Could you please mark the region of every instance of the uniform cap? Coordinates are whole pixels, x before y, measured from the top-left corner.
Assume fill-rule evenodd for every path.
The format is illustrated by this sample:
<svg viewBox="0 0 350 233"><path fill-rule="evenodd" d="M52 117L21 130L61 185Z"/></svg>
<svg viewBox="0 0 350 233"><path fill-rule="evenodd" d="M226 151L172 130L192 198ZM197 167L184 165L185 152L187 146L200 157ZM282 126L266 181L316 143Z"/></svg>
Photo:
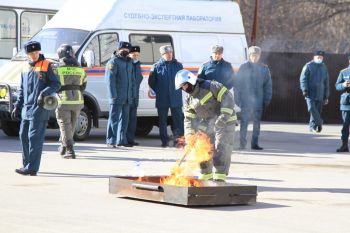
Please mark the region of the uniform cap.
<svg viewBox="0 0 350 233"><path fill-rule="evenodd" d="M140 47L138 46L132 46L131 51L130 49L130 53L136 52L140 52Z"/></svg>
<svg viewBox="0 0 350 233"><path fill-rule="evenodd" d="M118 41L118 46L117 44L118 49L127 49L131 50L132 46L129 42L120 41L119 43Z"/></svg>
<svg viewBox="0 0 350 233"><path fill-rule="evenodd" d="M248 55L255 54L261 54L261 48L257 46L253 46L249 47L248 51Z"/></svg>
<svg viewBox="0 0 350 233"><path fill-rule="evenodd" d="M317 56L324 56L325 54L326 53L322 50L318 50L314 52L314 55Z"/></svg>
<svg viewBox="0 0 350 233"><path fill-rule="evenodd" d="M347 56L348 60L350 60L350 53L348 53Z"/></svg>
<svg viewBox="0 0 350 233"><path fill-rule="evenodd" d="M213 47L212 45L212 53L218 53L222 54L224 49L223 46L218 45L214 45Z"/></svg>
<svg viewBox="0 0 350 233"><path fill-rule="evenodd" d="M29 52L40 51L41 49L41 44L39 42L35 41L31 41L27 42L24 46L24 47L26 54L31 53Z"/></svg>
<svg viewBox="0 0 350 233"><path fill-rule="evenodd" d="M165 46L161 46L159 49L161 55L165 54L166 53L172 53L173 51L173 49L171 45L163 45Z"/></svg>

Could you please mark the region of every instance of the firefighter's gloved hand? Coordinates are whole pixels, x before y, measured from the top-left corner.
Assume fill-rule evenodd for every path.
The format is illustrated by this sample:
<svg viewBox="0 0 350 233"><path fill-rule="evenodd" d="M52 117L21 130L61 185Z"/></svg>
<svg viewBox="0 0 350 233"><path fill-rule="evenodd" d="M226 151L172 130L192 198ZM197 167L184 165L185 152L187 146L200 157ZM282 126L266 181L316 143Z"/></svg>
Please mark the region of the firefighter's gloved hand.
<svg viewBox="0 0 350 233"><path fill-rule="evenodd" d="M308 97L308 92L307 91L303 91L303 95L304 97Z"/></svg>
<svg viewBox="0 0 350 233"><path fill-rule="evenodd" d="M11 119L14 120L20 120L21 118L21 110L18 108L14 108L12 112L11 113Z"/></svg>
<svg viewBox="0 0 350 233"><path fill-rule="evenodd" d="M40 94L37 100L37 102L38 106L43 107L44 105L44 96L41 94Z"/></svg>

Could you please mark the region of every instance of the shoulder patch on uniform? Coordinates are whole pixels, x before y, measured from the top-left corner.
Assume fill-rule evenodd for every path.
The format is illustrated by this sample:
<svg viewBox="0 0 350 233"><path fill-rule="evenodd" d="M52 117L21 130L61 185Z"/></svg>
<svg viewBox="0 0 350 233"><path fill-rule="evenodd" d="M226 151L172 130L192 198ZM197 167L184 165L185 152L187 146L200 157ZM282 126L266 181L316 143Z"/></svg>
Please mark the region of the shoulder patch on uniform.
<svg viewBox="0 0 350 233"><path fill-rule="evenodd" d="M111 62L108 66L108 69L111 70L113 69L113 64Z"/></svg>
<svg viewBox="0 0 350 233"><path fill-rule="evenodd" d="M205 81L199 83L199 86L204 89L210 90L211 81L207 80L203 80Z"/></svg>

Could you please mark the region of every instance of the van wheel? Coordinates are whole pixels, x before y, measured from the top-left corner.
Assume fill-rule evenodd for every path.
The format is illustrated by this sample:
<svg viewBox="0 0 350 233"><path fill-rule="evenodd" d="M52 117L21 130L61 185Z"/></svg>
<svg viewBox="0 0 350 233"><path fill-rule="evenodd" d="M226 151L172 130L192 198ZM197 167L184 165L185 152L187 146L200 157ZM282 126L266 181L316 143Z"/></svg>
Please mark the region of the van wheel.
<svg viewBox="0 0 350 233"><path fill-rule="evenodd" d="M152 131L153 127L153 123L148 122L144 121L138 121L137 124L136 132L136 136L146 136Z"/></svg>
<svg viewBox="0 0 350 233"><path fill-rule="evenodd" d="M1 122L1 126L4 133L8 136L15 137L19 136L20 124L20 122L18 121L12 121L2 120Z"/></svg>
<svg viewBox="0 0 350 233"><path fill-rule="evenodd" d="M89 136L91 128L92 122L91 114L88 108L85 106L81 111L77 121L76 127L74 135L74 140L77 141L83 141Z"/></svg>

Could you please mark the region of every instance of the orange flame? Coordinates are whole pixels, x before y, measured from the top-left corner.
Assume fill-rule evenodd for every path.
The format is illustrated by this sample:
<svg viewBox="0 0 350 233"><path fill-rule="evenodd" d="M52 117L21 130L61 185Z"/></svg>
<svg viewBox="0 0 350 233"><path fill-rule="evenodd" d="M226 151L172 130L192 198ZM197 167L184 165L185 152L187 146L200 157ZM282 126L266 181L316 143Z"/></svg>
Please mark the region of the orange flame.
<svg viewBox="0 0 350 233"><path fill-rule="evenodd" d="M194 176L194 172L199 168L200 163L211 160L212 159L213 153L213 145L209 137L204 133L199 132L186 138L186 142L187 144L182 158L179 160L177 162L171 171L171 176L166 177L162 178L160 182L163 184L166 184L180 186L185 186L189 187L193 186L198 187L202 185L201 182L195 179L191 178L191 176ZM184 161L186 157L186 161Z"/></svg>

